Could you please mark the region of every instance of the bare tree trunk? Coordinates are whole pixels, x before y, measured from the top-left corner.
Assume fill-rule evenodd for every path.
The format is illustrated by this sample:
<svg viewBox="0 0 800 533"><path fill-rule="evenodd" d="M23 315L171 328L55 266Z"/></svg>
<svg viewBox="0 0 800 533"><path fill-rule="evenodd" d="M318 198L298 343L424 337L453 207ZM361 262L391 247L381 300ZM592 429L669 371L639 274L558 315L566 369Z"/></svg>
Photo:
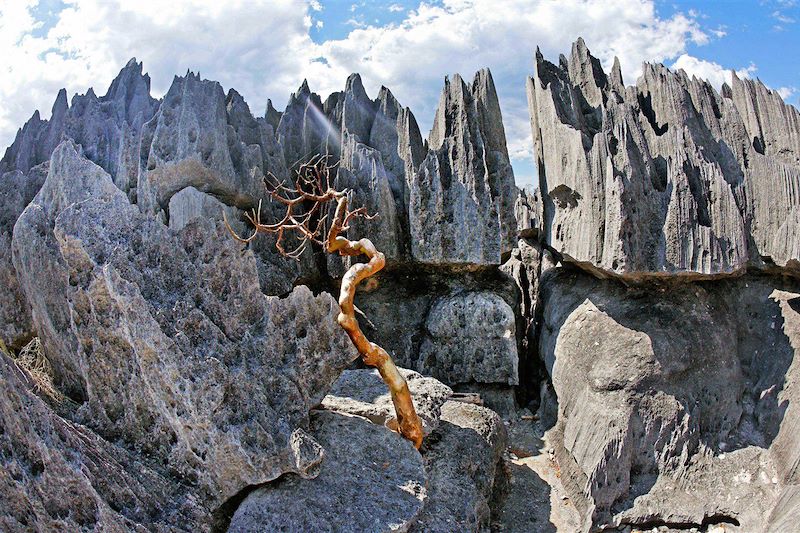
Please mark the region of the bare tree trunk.
<svg viewBox="0 0 800 533"><path fill-rule="evenodd" d="M340 290L339 303L341 311L337 318L338 323L347 332L365 364L376 367L389 388L395 408L397 420L397 428L401 435L412 442L418 450L421 445L423 434L421 421L416 413L407 383L399 372L390 355L380 346L368 340L361 330L355 315L354 297L357 286L360 282L381 270L385 265L385 255L378 251L370 240L365 238L358 241L351 241L339 235L343 228L347 211L347 198L343 196L338 201L336 213L325 247L329 253L338 253L343 256L354 256L363 254L369 258L369 263L357 263L351 266L343 277Z"/></svg>

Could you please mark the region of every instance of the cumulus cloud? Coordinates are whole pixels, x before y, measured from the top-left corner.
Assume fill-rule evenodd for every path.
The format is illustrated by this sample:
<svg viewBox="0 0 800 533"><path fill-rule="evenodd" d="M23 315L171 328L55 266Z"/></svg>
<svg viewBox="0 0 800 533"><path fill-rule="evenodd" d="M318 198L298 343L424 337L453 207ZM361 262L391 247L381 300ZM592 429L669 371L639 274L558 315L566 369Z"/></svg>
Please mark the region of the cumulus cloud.
<svg viewBox="0 0 800 533"><path fill-rule="evenodd" d="M732 84L731 68L726 69L717 63L697 58L687 54L682 54L672 65L672 69L683 69L688 75L707 80L719 91L724 83ZM741 78L749 78L756 72L757 67L752 63L746 67L736 69L736 74Z"/></svg>
<svg viewBox="0 0 800 533"><path fill-rule="evenodd" d="M349 72L360 72L369 93L375 97L381 84L391 88L402 104L411 106L423 130L429 128L445 75L459 71L468 81L477 69L490 66L497 86L515 168L529 167L532 174L532 146L524 85L525 77L532 72L532 57L537 45L549 59L568 52L572 42L580 35L607 69L618 55L628 84L640 74L642 61L678 60L683 68L690 68L686 45L707 43L713 34L703 30L696 16L680 13L660 18L651 0L564 0L560 2L531 2L527 0L445 0L436 4L423 3L402 13L403 20L380 26L364 24L352 30L342 39L314 43L309 32L331 8L315 0L300 4L295 0L176 0L172 1L70 0L45 29L37 18L37 0L0 0L0 72L0 101L0 144L9 144L17 127L38 107L46 117L58 89L63 86L72 94L94 86L99 95L132 55L143 61L153 80L153 93L164 94L175 75L189 69L241 91L255 113L262 113L269 96L279 109L304 78L323 96L342 88Z"/></svg>

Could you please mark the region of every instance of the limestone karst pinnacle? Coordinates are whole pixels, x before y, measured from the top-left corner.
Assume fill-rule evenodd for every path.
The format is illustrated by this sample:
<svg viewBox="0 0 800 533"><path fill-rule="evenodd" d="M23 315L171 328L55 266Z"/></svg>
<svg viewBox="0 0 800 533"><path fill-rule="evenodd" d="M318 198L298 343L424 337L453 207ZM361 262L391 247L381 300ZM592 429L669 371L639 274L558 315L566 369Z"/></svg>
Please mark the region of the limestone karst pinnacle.
<svg viewBox="0 0 800 533"><path fill-rule="evenodd" d="M128 62L103 96L58 93L47 121L34 112L0 162L0 281L8 289L0 307L0 433L0 528L225 531L277 527L344 530L347 516L382 529L417 531L539 531L544 523L563 531L726 527L730 531L787 531L800 512L800 448L796 352L800 342L800 210L800 114L761 82L734 75L722 89L659 64L644 64L639 80L625 79L618 58L607 72L580 38L567 54L550 63L537 48L526 85L539 183L537 191L516 190L498 94L489 70L446 77L427 139L413 114L385 86L371 96L358 73L343 79L343 90L321 98L305 79L283 105L253 101L191 71L175 78L162 100L150 96L150 79L136 58ZM353 222L352 233L370 238L387 257L387 268L356 293L364 331L402 364L428 432L420 454L389 430L382 384L369 370L347 368L355 355L335 324L337 283L350 263L307 250L297 263L279 256L269 235L242 247L230 239L221 221L223 213L239 231L247 228L243 212L260 204L266 221L284 210L272 204L263 179L288 180L297 164L318 153L336 165L335 184L378 219ZM380 506L351 500L362 494L381 494ZM60 401L44 393L48 379Z"/></svg>

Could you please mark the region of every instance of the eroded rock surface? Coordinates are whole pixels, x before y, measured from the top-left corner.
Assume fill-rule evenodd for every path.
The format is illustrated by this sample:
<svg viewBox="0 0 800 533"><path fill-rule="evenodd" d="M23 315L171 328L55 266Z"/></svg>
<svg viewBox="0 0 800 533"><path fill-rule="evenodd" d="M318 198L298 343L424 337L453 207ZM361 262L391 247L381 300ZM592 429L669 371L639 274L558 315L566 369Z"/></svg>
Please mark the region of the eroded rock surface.
<svg viewBox="0 0 800 533"><path fill-rule="evenodd" d="M797 298L798 283L770 278L748 277L741 280L678 285L653 292L643 288L627 288L610 281L601 282L585 274L555 271L544 280L544 320L540 347L558 397L559 415L555 429L556 457L565 483L584 518L584 531L607 524L636 526L723 523L739 525L748 532L765 520L764 511L774 505L781 487L796 485L797 443L794 432L797 422L793 407L796 335L800 316L790 302Z"/></svg>
<svg viewBox="0 0 800 533"><path fill-rule="evenodd" d="M426 336L420 348L420 357L417 367L423 373L433 375L449 383L465 383L469 382L518 384L518 359L515 317L512 308L498 295L488 292L470 292L441 298L430 309L425 325Z"/></svg>
<svg viewBox="0 0 800 533"><path fill-rule="evenodd" d="M410 184L409 219L413 258L420 262L437 264L448 263L500 264L502 254L512 249L516 231L514 208L516 196L513 174L509 161L501 115L493 81L488 69L477 72L471 85L467 85L458 74L446 81L428 140L429 151Z"/></svg>
<svg viewBox="0 0 800 533"><path fill-rule="evenodd" d="M327 450L319 474L314 480L305 480L297 476L288 475L250 493L239 506L231 521L229 531L239 533L269 531L407 531L420 512L427 496L423 459L408 440L380 425L376 425L363 418L332 412L323 411L312 414L311 434Z"/></svg>
<svg viewBox="0 0 800 533"><path fill-rule="evenodd" d="M0 529L7 531L99 530L110 531L209 531L210 512L193 497L189 489L164 472L153 469L135 455L102 439L87 428L56 415L51 408L32 392L32 378L24 373L5 355L0 354L0 503Z"/></svg>
<svg viewBox="0 0 800 533"><path fill-rule="evenodd" d="M759 83L733 78L733 88L725 87L720 96L709 83L648 63L635 86L624 87L618 61L608 76L580 38L573 46L571 54L556 67L537 52L534 78L529 80L528 90L544 211L543 224L544 240L567 259L604 273L635 277L669 274L711 275L741 272L748 266L793 265L797 256L796 219L800 170L796 155L798 112Z"/></svg>
<svg viewBox="0 0 800 533"><path fill-rule="evenodd" d="M80 157L72 144L64 142L54 153L45 185L17 222L13 244L15 264L46 351L52 358L57 383L81 404L74 417L105 438L151 458L197 489L202 501L214 508L247 486L265 482L289 471L309 477L323 456L320 448L303 430L309 408L318 403L342 370L355 358L355 350L334 320L339 308L328 294L314 297L306 287L299 287L283 300L261 294L254 256L241 252L220 225L209 222L189 224L175 236L157 220L139 212L99 167Z"/></svg>

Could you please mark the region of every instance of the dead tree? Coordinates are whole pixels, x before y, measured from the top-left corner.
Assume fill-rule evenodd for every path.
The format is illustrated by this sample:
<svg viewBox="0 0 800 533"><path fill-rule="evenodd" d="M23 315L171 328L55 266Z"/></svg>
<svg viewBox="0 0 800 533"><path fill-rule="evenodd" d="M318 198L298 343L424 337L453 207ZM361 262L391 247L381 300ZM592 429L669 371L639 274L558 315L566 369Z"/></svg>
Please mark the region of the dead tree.
<svg viewBox="0 0 800 533"><path fill-rule="evenodd" d="M342 279L339 300L341 311L337 318L338 323L347 333L366 364L377 368L390 391L396 414L393 428L419 448L423 437L422 424L415 410L408 386L389 355L383 348L368 340L361 330L356 318L354 300L356 288L361 281L375 274L385 266L385 257L369 239L363 238L357 241L351 241L341 235L349 229L348 224L357 217L372 219L364 207L348 210L348 190L339 191L330 186L330 167L325 157L316 157L300 167L296 173L293 187L288 187L270 175L264 180L268 192L273 199L285 207L284 217L274 224L264 224L261 219L261 203L245 216L253 227L252 235L245 238L237 234L225 218L225 225L236 240L248 244L260 233L276 234L276 247L283 256L298 260L310 243L319 245L327 252L347 256L365 255L369 262L352 264ZM286 247L287 233L296 238L290 251ZM335 201L335 211L331 220L329 210Z"/></svg>

